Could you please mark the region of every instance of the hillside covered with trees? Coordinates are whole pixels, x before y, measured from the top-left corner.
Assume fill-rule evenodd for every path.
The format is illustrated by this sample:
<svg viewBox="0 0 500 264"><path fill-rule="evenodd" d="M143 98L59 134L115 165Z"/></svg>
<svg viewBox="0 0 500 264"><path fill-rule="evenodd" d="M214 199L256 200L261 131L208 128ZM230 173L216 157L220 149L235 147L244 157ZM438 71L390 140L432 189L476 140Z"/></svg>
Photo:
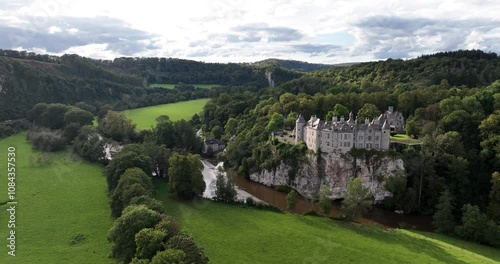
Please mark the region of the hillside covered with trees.
<svg viewBox="0 0 500 264"><path fill-rule="evenodd" d="M386 188L393 193L393 197L385 200L383 206L408 213L433 214L435 230L444 233L454 233L463 238L499 247L500 235L498 208L500 202L498 194L500 163L500 80L499 59L497 55L478 51L457 51L426 56L406 61L399 60L365 63L348 67L314 72L280 86L246 94L224 94L206 104L203 116L204 129L208 131L225 128L221 138L229 142L227 149L221 157L227 164L246 176L257 171L274 168L282 162L295 166L305 149L300 144L293 146L270 139L271 132L282 129L293 129L297 115L302 114L307 120L312 114L324 119L332 113L352 111L358 115L367 115L379 114L390 106L404 113L407 120L406 134L420 140L423 144L414 146L395 145L394 149L405 162L406 176L404 180L390 183ZM474 229L474 226L482 226L482 230ZM471 224L472 219L478 223Z"/></svg>
<svg viewBox="0 0 500 264"><path fill-rule="evenodd" d="M90 59L76 55L53 56L30 53L23 51L0 50L0 103L3 107L0 111L0 121L14 119L23 118L28 110L38 103L53 103L74 104L78 102L84 102L99 107L107 104L111 105L113 109L118 110L217 96L219 92L212 89L157 89L149 88L149 84L156 83L217 84L228 89L239 89L234 86L252 90L260 89L270 85L265 73L270 71L274 83L279 84L301 76L301 73L274 66L264 67L255 67L248 65L231 63L227 64L208 63L168 58L118 58L112 61Z"/></svg>

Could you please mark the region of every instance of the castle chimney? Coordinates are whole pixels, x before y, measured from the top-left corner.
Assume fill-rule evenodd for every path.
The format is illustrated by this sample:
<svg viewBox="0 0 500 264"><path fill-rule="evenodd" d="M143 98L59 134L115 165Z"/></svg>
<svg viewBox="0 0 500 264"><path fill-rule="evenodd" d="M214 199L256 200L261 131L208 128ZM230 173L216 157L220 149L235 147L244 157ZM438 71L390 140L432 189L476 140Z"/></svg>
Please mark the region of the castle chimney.
<svg viewBox="0 0 500 264"><path fill-rule="evenodd" d="M393 113L393 106L389 106L388 108L388 112Z"/></svg>

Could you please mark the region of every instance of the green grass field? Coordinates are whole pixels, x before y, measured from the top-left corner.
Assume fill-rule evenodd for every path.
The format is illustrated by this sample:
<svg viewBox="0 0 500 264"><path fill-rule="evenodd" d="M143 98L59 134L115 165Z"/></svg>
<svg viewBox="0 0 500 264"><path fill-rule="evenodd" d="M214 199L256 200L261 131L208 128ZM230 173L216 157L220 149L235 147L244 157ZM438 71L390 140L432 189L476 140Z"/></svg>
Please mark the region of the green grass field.
<svg viewBox="0 0 500 264"><path fill-rule="evenodd" d="M0 176L0 202L5 202L7 198L7 164L6 160L7 148L11 146L16 146L16 199L18 203L16 207L16 257L7 256L7 222L6 213L7 205L0 205L0 235L2 243L0 255L0 263L20 263L24 264L37 263L114 263L108 256L111 246L106 240L107 233L112 223L106 190L106 180L102 173L103 167L83 161L69 150L43 157L40 152L33 151L25 139L26 134L22 133L0 140ZM80 233L85 239L79 243L69 245L73 238Z"/></svg>
<svg viewBox="0 0 500 264"><path fill-rule="evenodd" d="M136 124L138 129L148 129L156 124L156 118L161 115L168 115L172 121L183 119L190 120L193 115L202 111L203 107L210 99L198 99L194 100L181 102L154 106L141 108L132 109L123 111L124 114L129 118Z"/></svg>
<svg viewBox="0 0 500 264"><path fill-rule="evenodd" d="M155 182L159 200L163 200L168 214L176 218L187 232L191 233L195 239L204 249L211 263L420 263L498 263L500 259L500 250L487 247L431 233L402 230L385 230L376 226L353 224L317 217L275 213L261 210L243 208L232 205L216 203L207 200L182 202L175 201L167 192L165 182Z"/></svg>
<svg viewBox="0 0 500 264"><path fill-rule="evenodd" d="M411 145L417 145L422 143L419 140L411 138L405 134L397 134L395 135L390 137L391 142L396 143Z"/></svg>
<svg viewBox="0 0 500 264"><path fill-rule="evenodd" d="M220 86L222 85L216 84L189 84L197 88L206 89L215 88ZM170 89L174 89L177 84L150 84L151 85L148 87L154 88L161 88Z"/></svg>

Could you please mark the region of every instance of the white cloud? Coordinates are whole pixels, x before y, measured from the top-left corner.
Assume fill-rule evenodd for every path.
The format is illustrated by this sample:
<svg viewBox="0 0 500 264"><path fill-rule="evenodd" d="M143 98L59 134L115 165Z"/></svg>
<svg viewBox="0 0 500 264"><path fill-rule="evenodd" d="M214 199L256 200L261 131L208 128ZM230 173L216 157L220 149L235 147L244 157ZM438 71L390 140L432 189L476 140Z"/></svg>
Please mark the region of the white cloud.
<svg viewBox="0 0 500 264"><path fill-rule="evenodd" d="M219 0L215 1L191 0L172 2L151 0L131 1L73 0L12 0L7 3L0 3L0 33L9 32L9 28L26 29L47 32L59 37L50 42L50 38L23 44L25 48L61 52L76 52L83 55L102 58L118 56L163 56L222 62L235 61L253 61L270 57L286 58L329 63L383 59L389 57L411 57L426 53L459 48L479 48L499 53L500 26L497 12L500 8L500 1L476 0L446 0L439 2L429 0L409 1L385 0L360 1L344 0L281 0L273 1ZM91 21L100 17L107 17L114 21L121 21L121 26L94 25L94 30L81 28L74 24L75 18ZM79 39L86 32L99 32L99 37L86 37L84 42ZM6 41L0 41L1 48L11 48ZM107 30L114 38L106 43ZM67 19L67 23L52 24L50 23Z"/></svg>
<svg viewBox="0 0 500 264"><path fill-rule="evenodd" d="M49 26L48 32L49 34L53 34L57 33L62 32L61 28L60 28L56 26L51 26L50 28Z"/></svg>

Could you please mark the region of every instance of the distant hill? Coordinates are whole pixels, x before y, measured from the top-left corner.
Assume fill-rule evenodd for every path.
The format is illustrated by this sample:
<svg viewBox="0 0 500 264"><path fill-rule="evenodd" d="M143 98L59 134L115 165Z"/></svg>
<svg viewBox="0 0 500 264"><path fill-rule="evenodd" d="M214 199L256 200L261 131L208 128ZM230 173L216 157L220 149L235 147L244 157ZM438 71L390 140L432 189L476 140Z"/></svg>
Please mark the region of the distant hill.
<svg viewBox="0 0 500 264"><path fill-rule="evenodd" d="M208 63L184 59L168 58L124 58L115 58L112 62L105 62L110 66L121 70L130 74L141 76L146 79L148 83L179 83L179 82L191 84L215 84L236 86L241 85L251 85L259 87L264 87L268 86L268 80L265 73L267 71L272 72L272 78L276 84L279 84L301 76L300 73L290 71L289 69L276 65L267 68L255 67L253 65L233 63Z"/></svg>
<svg viewBox="0 0 500 264"><path fill-rule="evenodd" d="M390 59L384 61L360 63L347 67L336 67L308 73L297 79L292 80L282 85L284 89L293 92L305 92L311 94L331 89L341 91L350 90L354 92L391 91L397 90L401 92L440 84L453 86L476 87L481 87L489 85L494 81L500 79L500 59L496 53L488 53L478 50L458 50L460 51L445 52L422 56L417 58L408 60Z"/></svg>
<svg viewBox="0 0 500 264"><path fill-rule="evenodd" d="M275 66L265 68L233 63L226 64L201 62L169 58L118 58L112 61L106 60L96 60L75 55L65 55L61 56L43 55L22 51L0 50L0 121L25 117L26 112L34 105L41 102L71 104L82 101L95 105L110 104L121 109L194 99L207 96L210 91L185 91L147 88L150 83L175 83L219 84L225 86L240 86L253 87L257 89L269 86L270 80L276 84L281 84L301 76L301 73Z"/></svg>
<svg viewBox="0 0 500 264"><path fill-rule="evenodd" d="M326 69L336 67L340 67L349 66L352 64L338 64L334 65L330 64L324 64L310 63L301 61L291 60L284 60L271 58L265 60L259 61L252 63L252 65L261 66L275 66L280 67L291 70L303 72L309 72Z"/></svg>

